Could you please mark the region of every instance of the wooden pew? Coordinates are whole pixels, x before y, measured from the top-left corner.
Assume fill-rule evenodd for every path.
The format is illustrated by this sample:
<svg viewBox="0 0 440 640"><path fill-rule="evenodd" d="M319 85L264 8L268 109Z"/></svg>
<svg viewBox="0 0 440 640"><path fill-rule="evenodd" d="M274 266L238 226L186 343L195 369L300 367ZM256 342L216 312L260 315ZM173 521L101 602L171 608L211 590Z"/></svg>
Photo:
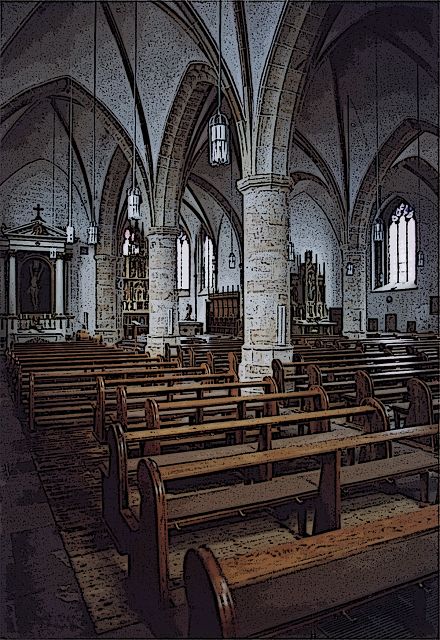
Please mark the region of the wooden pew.
<svg viewBox="0 0 440 640"><path fill-rule="evenodd" d="M389 477L409 475L416 473L426 474L427 470L436 467L437 462L434 456L420 451L386 460L370 460L353 467L341 468L341 451L356 446L366 449L396 440L432 432L435 427L431 426L402 430L398 436L395 432L361 434L322 440L322 435L296 437L296 445L259 452L247 452L231 456L163 464L158 464L158 458L143 459L139 462L137 474L140 503L128 505L123 514L126 528L119 533L129 555L130 578L134 591L143 595L153 607L167 607L171 601L170 551L173 543L172 532L186 526L196 527L221 521L234 515L241 515L279 504L292 504L296 498L310 502L315 509L314 534L341 527L341 488L360 486ZM276 463L316 457L320 459L321 468L310 472L292 473L274 478L265 477L259 483L211 487L182 493L167 493L166 486L175 487L177 482L190 478L192 482L197 478L244 469L267 467ZM214 530L202 528L208 538ZM223 532L228 535L227 527Z"/></svg>
<svg viewBox="0 0 440 640"><path fill-rule="evenodd" d="M296 409L289 410L299 412L328 410L328 398L321 387L312 387L306 391L281 394L276 392L276 386L272 378L267 377L260 383L252 382L253 390L261 386L264 393L248 395L241 395L241 391L249 383L237 383L232 397L229 393L230 389L226 388L227 396L218 395L196 399L175 399L169 400L149 397L144 400L144 412L127 412L126 391L122 388L118 388L118 404L117 415L113 417L120 423L124 431L156 430L157 438L155 442L148 443L144 442L142 447L143 455L157 455L161 453L160 437L162 428L182 426L189 424L204 424L226 420L264 417L280 415L280 403L285 402L296 405ZM330 421L321 420L317 422L308 421L307 425L311 433L320 433L330 431ZM245 438L244 431L238 431L232 435L233 443L242 444ZM202 434L202 442L224 440L223 434L211 436ZM298 425L298 434L303 435L305 425ZM199 438L196 434L190 442L198 442ZM220 391L226 391L224 386Z"/></svg>
<svg viewBox="0 0 440 640"><path fill-rule="evenodd" d="M391 406L394 412L395 427L400 428L400 414L406 415L405 426L414 426L427 423L427 421L435 424L439 424L439 409L440 405L439 392L439 385L433 386L429 386L422 379L413 378L408 381L408 394L409 400L405 403L396 403ZM439 432L431 438L421 438L415 440L414 445L418 447L426 448L429 450L439 450ZM436 397L433 397L433 388L436 393Z"/></svg>
<svg viewBox="0 0 440 640"><path fill-rule="evenodd" d="M386 403L404 400L407 395L407 379L399 380L397 377L394 385L386 387L380 387L380 380L375 382L373 377L363 370L355 372L355 392L344 392L342 395L343 400L349 405L359 405L366 397L375 397L379 400ZM425 384L430 388L438 388L439 383L438 374L434 371L429 371L424 379Z"/></svg>
<svg viewBox="0 0 440 640"><path fill-rule="evenodd" d="M361 428L367 433L383 432L389 430L389 422L383 407L372 399L363 406L342 410L330 410L303 412L280 416L267 416L258 418L224 421L205 424L180 426L169 426L158 433L157 429L124 432L119 424L110 425L107 439L110 453L108 469L103 469L102 500L104 517L119 549L124 549L126 545L126 520L131 518L127 513L133 493L130 487L130 481L137 466L137 459L128 460L127 448L133 443L151 451L160 443L165 443L180 438L182 443L195 438L202 439L213 434L235 434L239 431L250 432L260 429L261 433L258 442L253 442L179 453L160 455L154 458L159 465L168 464L174 459L187 463L193 460L217 459L261 450L276 450L287 447L293 442L300 442L304 436L285 437L273 440L271 431L309 422L312 432L310 437L319 439L323 437L328 441L340 437L338 430L328 432L329 421L338 418L356 417L361 424ZM366 461L391 455L390 445L378 444L360 451L360 461ZM263 478L270 479L272 475L271 464L259 470ZM360 428L347 430L342 426L342 432L352 435L358 433Z"/></svg>
<svg viewBox="0 0 440 640"><path fill-rule="evenodd" d="M218 557L207 546L188 551L184 563L185 586L189 610L188 638L229 638L260 637L314 621L406 584L416 583L435 575L438 570L438 534L439 506L430 506L416 512L396 515L373 522L324 533L313 537L225 558Z"/></svg>
<svg viewBox="0 0 440 640"><path fill-rule="evenodd" d="M431 379L439 374L435 363L431 362L425 362L414 368L397 368L394 370L380 371L373 371L370 376L370 380L374 383L376 389L381 388L391 387L397 384L405 384L411 377L416 376L426 379ZM359 371L353 370L353 377L349 375L349 371L344 373L350 379L338 379L330 381L324 381L318 368L311 365L308 370L308 384L318 384L324 387L329 396L330 401L341 401L347 398L347 394L356 389L356 375ZM296 388L301 389L305 383L299 383Z"/></svg>
<svg viewBox="0 0 440 640"><path fill-rule="evenodd" d="M146 398L167 402L173 400L188 401L201 400L211 397L223 397L232 398L240 395L243 389L262 389L264 393L272 393L276 391L276 386L272 378L267 377L262 380L250 383L234 380L230 374L231 381L218 382L209 375L192 384L188 382L181 384L164 385L158 384L154 386L124 385L118 396L114 386L107 388L102 378L98 376L97 385L97 398L95 406L94 431L96 438L101 442L106 442L105 426L111 422L117 420L122 424L124 430L128 430L133 419L135 423L140 419L145 419L145 406ZM213 374L218 378L225 378L225 374Z"/></svg>
<svg viewBox="0 0 440 640"><path fill-rule="evenodd" d="M236 375L232 373L211 374L206 364L199 367L184 369L179 368L127 370L122 369L100 370L83 373L79 375L66 372L55 376L44 374L31 374L29 380L29 391L25 399L25 406L28 411L28 421L31 431L37 424L59 426L63 424L79 423L93 425L94 415L93 411L96 404L97 384L97 379L101 378L105 381L108 388L118 386L122 384L126 386L152 386L156 385L169 386L186 382L232 382L236 381Z"/></svg>

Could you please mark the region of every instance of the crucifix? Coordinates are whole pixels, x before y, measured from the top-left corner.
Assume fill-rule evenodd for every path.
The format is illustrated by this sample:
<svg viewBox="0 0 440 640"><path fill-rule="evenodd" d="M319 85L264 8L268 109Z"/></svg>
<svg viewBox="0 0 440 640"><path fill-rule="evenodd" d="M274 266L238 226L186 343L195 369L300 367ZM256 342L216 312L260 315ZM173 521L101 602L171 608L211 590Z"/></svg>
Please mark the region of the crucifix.
<svg viewBox="0 0 440 640"><path fill-rule="evenodd" d="M40 215L43 210L44 212L44 208L42 208L38 203L37 206L33 208L34 212L35 210L37 214L36 217L36 219L40 219Z"/></svg>

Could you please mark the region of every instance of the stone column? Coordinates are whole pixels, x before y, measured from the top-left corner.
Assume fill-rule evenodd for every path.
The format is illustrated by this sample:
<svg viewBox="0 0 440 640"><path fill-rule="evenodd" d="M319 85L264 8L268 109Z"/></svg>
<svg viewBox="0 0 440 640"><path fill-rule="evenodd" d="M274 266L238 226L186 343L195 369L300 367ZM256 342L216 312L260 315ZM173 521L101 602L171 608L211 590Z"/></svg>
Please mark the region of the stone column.
<svg viewBox="0 0 440 640"><path fill-rule="evenodd" d="M114 343L121 337L121 327L122 307L120 279L122 265L122 258L113 255L95 254L96 268L96 323L95 334L103 336L104 342Z"/></svg>
<svg viewBox="0 0 440 640"><path fill-rule="evenodd" d="M9 250L9 285L8 290L9 310L9 315L15 316L17 314L16 295L16 256L14 250Z"/></svg>
<svg viewBox="0 0 440 640"><path fill-rule="evenodd" d="M366 271L367 267L366 254L365 250L352 249L346 244L343 249L343 334L351 338L360 338L365 337L366 333L367 299L367 282Z"/></svg>
<svg viewBox="0 0 440 640"><path fill-rule="evenodd" d="M179 343L178 334L178 307L177 284L177 247L176 243L179 232L178 228L168 227L156 227L151 229L148 235L149 245L149 333L146 346L152 355L163 354L165 343L175 344Z"/></svg>
<svg viewBox="0 0 440 640"><path fill-rule="evenodd" d="M4 252L0 251L0 314L6 314L7 310L6 301L6 256Z"/></svg>
<svg viewBox="0 0 440 640"><path fill-rule="evenodd" d="M55 313L58 315L64 315L64 265L63 254L57 253L55 265Z"/></svg>
<svg viewBox="0 0 440 640"><path fill-rule="evenodd" d="M289 226L288 193L291 187L291 181L289 177L271 174L251 176L239 181L237 185L243 196L244 259L244 344L242 350L242 361L240 367L240 378L244 380L260 379L264 376L272 374L272 360L276 358L288 362L292 357L292 349L290 339L290 285L288 256Z"/></svg>

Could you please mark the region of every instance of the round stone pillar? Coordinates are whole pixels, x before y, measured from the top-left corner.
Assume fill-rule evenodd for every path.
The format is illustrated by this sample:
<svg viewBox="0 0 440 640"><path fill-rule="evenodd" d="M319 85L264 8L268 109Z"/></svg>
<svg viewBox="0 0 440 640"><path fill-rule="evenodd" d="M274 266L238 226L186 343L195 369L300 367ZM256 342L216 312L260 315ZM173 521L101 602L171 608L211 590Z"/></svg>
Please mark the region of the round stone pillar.
<svg viewBox="0 0 440 640"><path fill-rule="evenodd" d="M64 271L63 254L57 253L55 265L55 313L59 315L64 315Z"/></svg>
<svg viewBox="0 0 440 640"><path fill-rule="evenodd" d="M291 361L292 353L290 337L290 281L288 255L289 225L288 193L291 188L291 178L284 176L268 174L247 177L237 183L238 188L243 194L244 272L244 344L242 350L242 361L240 367L240 378L244 380L260 379L264 376L272 374L272 359L277 358L283 361Z"/></svg>
<svg viewBox="0 0 440 640"><path fill-rule="evenodd" d="M16 254L15 250L9 250L9 267L8 272L9 280L8 293L8 297L9 315L15 316L17 314L16 293Z"/></svg>
<svg viewBox="0 0 440 640"><path fill-rule="evenodd" d="M0 315L4 315L7 313L7 309L6 302L7 302L6 293L7 286L6 285L7 280L6 275L6 254L0 249Z"/></svg>
<svg viewBox="0 0 440 640"><path fill-rule="evenodd" d="M177 275L177 238L179 234L179 229L172 227L153 227L148 234L149 248L149 334L147 340L147 349L153 355L164 354L164 343L176 344L178 340L177 322L178 318Z"/></svg>
<svg viewBox="0 0 440 640"><path fill-rule="evenodd" d="M102 254L95 254L96 270L96 320L95 335L102 335L104 342L112 343L117 341L121 337L122 325L122 298L121 279L123 259L118 256Z"/></svg>
<svg viewBox="0 0 440 640"><path fill-rule="evenodd" d="M351 338L360 338L365 337L366 333L367 313L367 284L366 271L367 267L366 254L365 250L352 249L346 245L343 248L343 334Z"/></svg>

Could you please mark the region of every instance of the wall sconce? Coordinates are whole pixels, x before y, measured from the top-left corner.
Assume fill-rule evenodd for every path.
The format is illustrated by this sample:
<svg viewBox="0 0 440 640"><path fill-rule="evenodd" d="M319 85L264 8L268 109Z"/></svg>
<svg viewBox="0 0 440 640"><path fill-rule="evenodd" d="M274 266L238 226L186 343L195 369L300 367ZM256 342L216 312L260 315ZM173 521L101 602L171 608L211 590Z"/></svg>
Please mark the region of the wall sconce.
<svg viewBox="0 0 440 640"><path fill-rule="evenodd" d="M420 267L424 267L425 262L424 253L424 252L420 250L417 254L417 266Z"/></svg>
<svg viewBox="0 0 440 640"><path fill-rule="evenodd" d="M352 262L348 262L346 266L346 275L348 276L352 276L354 272L354 267Z"/></svg>

